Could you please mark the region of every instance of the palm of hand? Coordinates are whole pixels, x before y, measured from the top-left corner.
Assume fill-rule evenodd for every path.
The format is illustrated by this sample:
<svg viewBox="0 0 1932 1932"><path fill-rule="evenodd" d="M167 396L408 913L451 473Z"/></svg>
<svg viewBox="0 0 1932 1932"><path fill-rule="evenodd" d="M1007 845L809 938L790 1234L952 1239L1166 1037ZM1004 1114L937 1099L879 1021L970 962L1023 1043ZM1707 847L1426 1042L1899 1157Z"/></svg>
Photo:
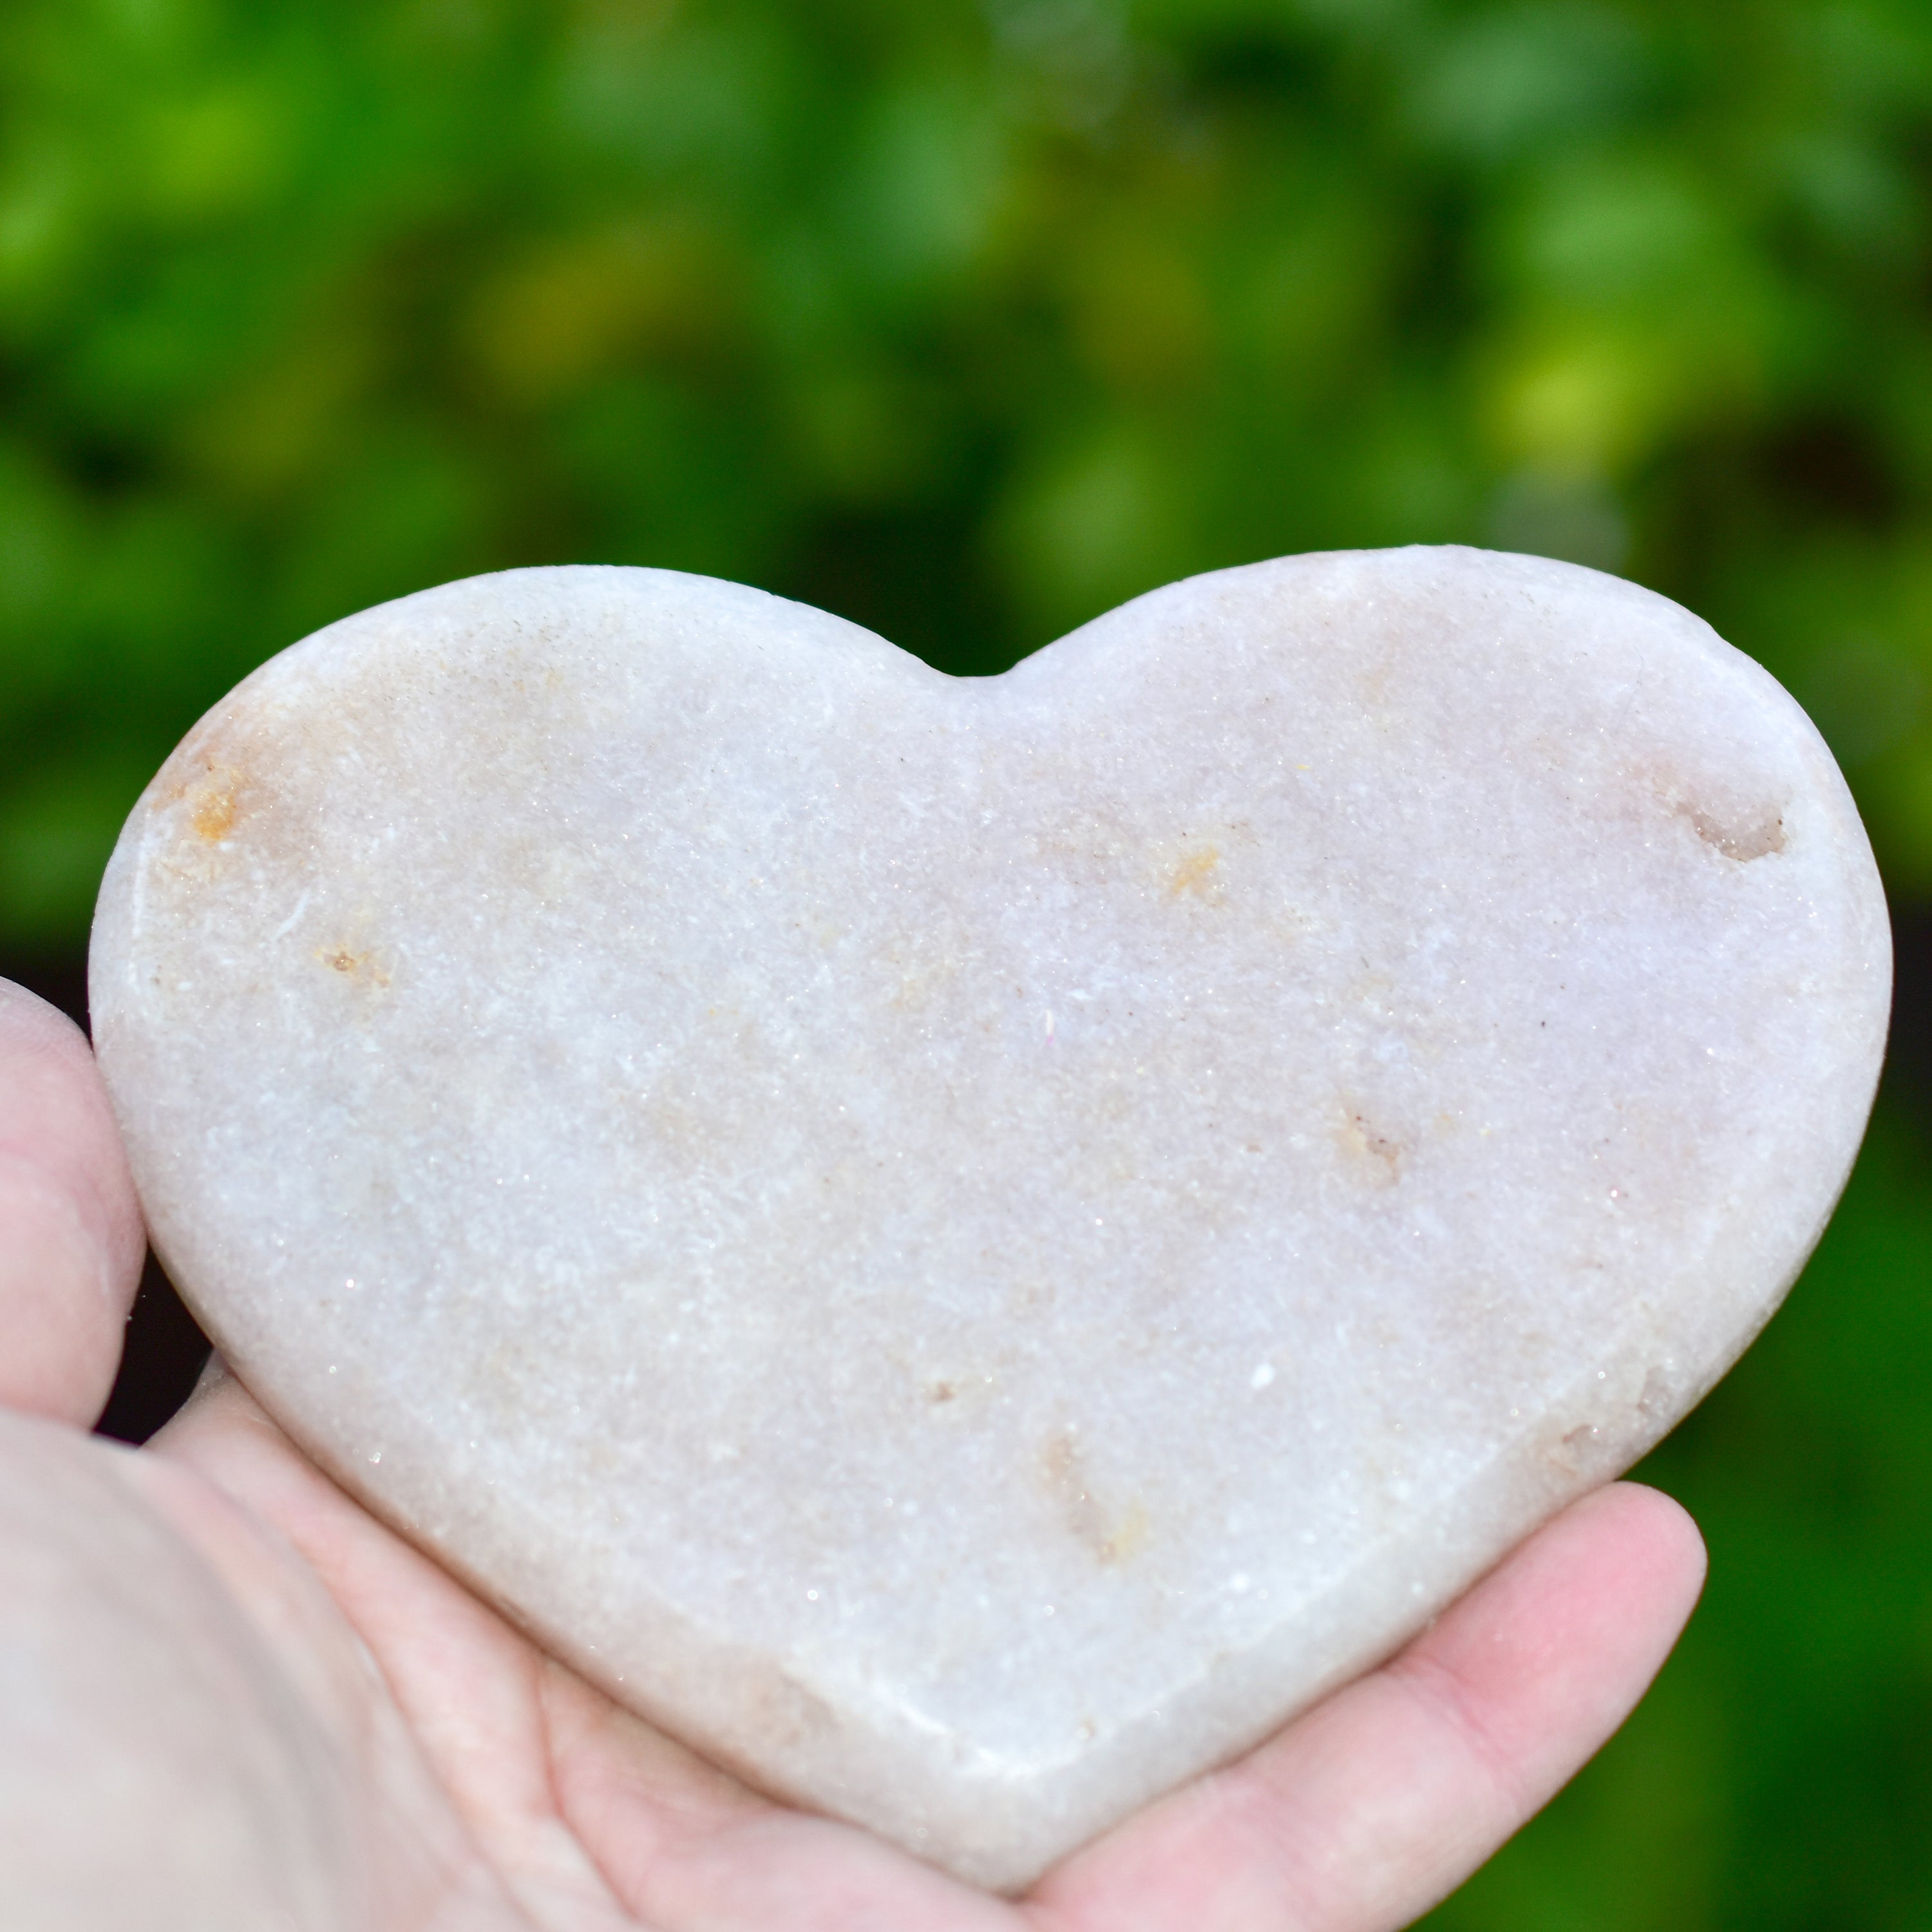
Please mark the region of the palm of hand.
<svg viewBox="0 0 1932 1932"><path fill-rule="evenodd" d="M301 1456L230 1377L212 1375L183 1415L138 1457L90 1444L64 1448L110 1464L129 1501L193 1549L280 1691L225 1723L224 1736L265 1724L274 1736L250 1741L286 1769L292 1803L326 1810L317 1894L340 1901L298 1922L402 1932L1359 1932L1402 1924L1441 1896L1540 1804L1622 1719L1675 1640L1702 1580L1702 1549L1682 1512L1655 1493L1624 1484L1587 1499L1545 1528L1394 1661L1328 1701L1244 1761L1166 1798L1071 1858L1017 1904L975 1893L854 1828L792 1810L752 1792L640 1721L540 1652L458 1582L367 1514ZM139 1220L89 1060L45 1010L15 994L0 1001L0 1159L32 1168L34 1186L0 1191L0 1216L23 1239L56 1221L83 1238L54 1245L7 1312L49 1342L0 1372L0 1398L49 1414L84 1414L112 1360L112 1319L77 1320L89 1270L116 1285L124 1310L140 1254ZM111 1509L78 1534L112 1538Z"/></svg>

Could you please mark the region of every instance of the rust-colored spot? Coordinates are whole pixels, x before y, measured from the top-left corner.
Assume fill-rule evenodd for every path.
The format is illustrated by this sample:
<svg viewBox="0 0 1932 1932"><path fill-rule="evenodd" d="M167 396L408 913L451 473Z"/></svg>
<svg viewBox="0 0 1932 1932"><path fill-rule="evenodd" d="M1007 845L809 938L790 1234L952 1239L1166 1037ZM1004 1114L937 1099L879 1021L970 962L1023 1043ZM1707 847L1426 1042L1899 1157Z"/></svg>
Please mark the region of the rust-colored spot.
<svg viewBox="0 0 1932 1932"><path fill-rule="evenodd" d="M1336 1133L1336 1142L1345 1154L1377 1186L1392 1186L1399 1178L1402 1149L1400 1143L1378 1130L1366 1114L1354 1108L1345 1108L1342 1120Z"/></svg>
<svg viewBox="0 0 1932 1932"><path fill-rule="evenodd" d="M1131 1558L1147 1540L1148 1526L1145 1510L1136 1502L1116 1516L1105 1509L1091 1492L1082 1454L1073 1430L1064 1428L1048 1438L1040 1454L1040 1469L1047 1490L1059 1504L1067 1529L1099 1563L1108 1567Z"/></svg>
<svg viewBox="0 0 1932 1932"><path fill-rule="evenodd" d="M390 984L390 975L371 951L356 952L346 946L319 950L315 957L328 969L372 986L386 988Z"/></svg>
<svg viewBox="0 0 1932 1932"><path fill-rule="evenodd" d="M1742 863L1786 850L1787 840L1781 816L1774 814L1751 823L1726 824L1688 802L1678 804L1678 811L1690 824L1700 838L1728 858Z"/></svg>
<svg viewBox="0 0 1932 1932"><path fill-rule="evenodd" d="M1220 863L1220 854L1216 846L1205 845L1183 859L1171 874L1168 890L1171 897L1190 893L1206 897L1214 882L1213 876Z"/></svg>
<svg viewBox="0 0 1932 1932"><path fill-rule="evenodd" d="M926 1390L927 1400L935 1406L950 1402L955 1399L957 1391L952 1383L945 1381L938 1381L931 1384Z"/></svg>
<svg viewBox="0 0 1932 1932"><path fill-rule="evenodd" d="M244 775L235 767L211 764L206 778L190 790L190 824L196 836L206 842L217 843L226 839L232 831L238 814L240 796L244 782Z"/></svg>

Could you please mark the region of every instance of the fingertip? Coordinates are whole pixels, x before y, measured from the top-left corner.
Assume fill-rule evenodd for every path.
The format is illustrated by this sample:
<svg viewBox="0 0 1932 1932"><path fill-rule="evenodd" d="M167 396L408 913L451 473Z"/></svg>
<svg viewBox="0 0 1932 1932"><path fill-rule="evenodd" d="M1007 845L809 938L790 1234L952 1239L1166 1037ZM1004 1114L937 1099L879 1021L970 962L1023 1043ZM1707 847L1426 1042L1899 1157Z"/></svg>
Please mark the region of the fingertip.
<svg viewBox="0 0 1932 1932"><path fill-rule="evenodd" d="M1468 1727L1495 1756L1512 1764L1529 1809L1542 1802L1617 1728L1663 1666L1695 1606L1705 1576L1705 1546L1694 1521L1674 1499L1642 1484L1616 1483L1581 1498L1538 1531L1387 1667L1393 1677L1448 1686Z"/></svg>
<svg viewBox="0 0 1932 1932"><path fill-rule="evenodd" d="M1628 1480L1611 1484L1589 1502L1619 1513L1630 1524L1629 1534L1646 1550L1661 1582L1671 1584L1687 1596L1686 1615L1700 1594L1709 1568L1708 1550L1697 1523L1683 1505L1666 1492L1642 1482Z"/></svg>
<svg viewBox="0 0 1932 1932"><path fill-rule="evenodd" d="M1550 1589L1552 1609L1564 1609L1584 1622L1621 1625L1639 1648L1648 1636L1658 1648L1658 1663L1679 1634L1700 1595L1708 1568L1707 1551L1698 1526L1684 1507L1666 1493L1642 1483L1625 1480L1613 1483L1579 1500L1532 1540L1505 1569L1520 1565L1526 1590Z"/></svg>
<svg viewBox="0 0 1932 1932"><path fill-rule="evenodd" d="M24 989L0 980L0 1317L9 1342L0 1359L0 1405L82 1425L94 1420L111 1388L146 1247L140 1210L106 1094L85 1035L60 1012Z"/></svg>
<svg viewBox="0 0 1932 1932"><path fill-rule="evenodd" d="M1351 1926L1406 1924L1449 1890L1552 1795L1619 1725L1661 1666L1695 1604L1705 1574L1705 1549L1694 1522L1672 1498L1641 1484L1622 1482L1585 1496L1542 1526L1387 1664L1345 1688L1236 1765L1170 1795L1049 1874L1028 1904L1036 1924L1062 1932L1171 1924Z"/></svg>

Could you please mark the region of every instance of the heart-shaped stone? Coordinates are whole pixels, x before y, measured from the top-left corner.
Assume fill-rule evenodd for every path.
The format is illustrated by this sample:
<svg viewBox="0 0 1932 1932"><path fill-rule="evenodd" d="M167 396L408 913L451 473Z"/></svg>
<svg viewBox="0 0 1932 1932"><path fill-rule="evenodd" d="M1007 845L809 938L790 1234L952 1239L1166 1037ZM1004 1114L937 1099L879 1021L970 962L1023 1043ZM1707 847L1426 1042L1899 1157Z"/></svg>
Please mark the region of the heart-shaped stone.
<svg viewBox="0 0 1932 1932"><path fill-rule="evenodd" d="M952 681L847 622L746 588L650 570L538 569L452 585L345 620L264 666L196 728L136 807L104 887L92 968L97 1040L161 1255L238 1372L325 1467L617 1696L771 1790L865 1823L974 1880L1010 1888L1166 1786L1244 1747L1400 1642L1556 1507L1630 1462L1711 1384L1769 1313L1815 1240L1850 1167L1880 1061L1890 974L1881 890L1851 800L1820 739L1772 679L1680 609L1630 584L1544 560L1426 550L1298 558L1198 578L1140 598L994 680Z"/></svg>

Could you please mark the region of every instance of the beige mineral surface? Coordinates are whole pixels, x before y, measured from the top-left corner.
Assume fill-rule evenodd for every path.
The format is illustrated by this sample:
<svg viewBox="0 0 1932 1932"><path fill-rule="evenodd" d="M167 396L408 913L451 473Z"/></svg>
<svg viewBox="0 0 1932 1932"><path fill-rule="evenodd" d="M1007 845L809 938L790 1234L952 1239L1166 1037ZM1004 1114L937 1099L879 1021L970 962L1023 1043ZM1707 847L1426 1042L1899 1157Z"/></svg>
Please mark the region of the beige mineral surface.
<svg viewBox="0 0 1932 1932"><path fill-rule="evenodd" d="M238 1372L329 1471L623 1700L763 1786L866 1825L977 1881L1010 1888L1160 1790L1244 1748L1401 1641L1558 1505L1628 1463L1700 1396L1768 1316L1822 1228L1856 1148L1880 1060L1889 986L1886 910L1863 831L1824 744L1772 680L1683 610L1630 584L1556 562L1450 549L1299 557L1192 580L1130 603L994 680L952 681L844 621L741 586L644 569L534 569L448 586L346 620L272 661L196 728L136 807L107 875L94 944L96 1034L160 1252Z"/></svg>

